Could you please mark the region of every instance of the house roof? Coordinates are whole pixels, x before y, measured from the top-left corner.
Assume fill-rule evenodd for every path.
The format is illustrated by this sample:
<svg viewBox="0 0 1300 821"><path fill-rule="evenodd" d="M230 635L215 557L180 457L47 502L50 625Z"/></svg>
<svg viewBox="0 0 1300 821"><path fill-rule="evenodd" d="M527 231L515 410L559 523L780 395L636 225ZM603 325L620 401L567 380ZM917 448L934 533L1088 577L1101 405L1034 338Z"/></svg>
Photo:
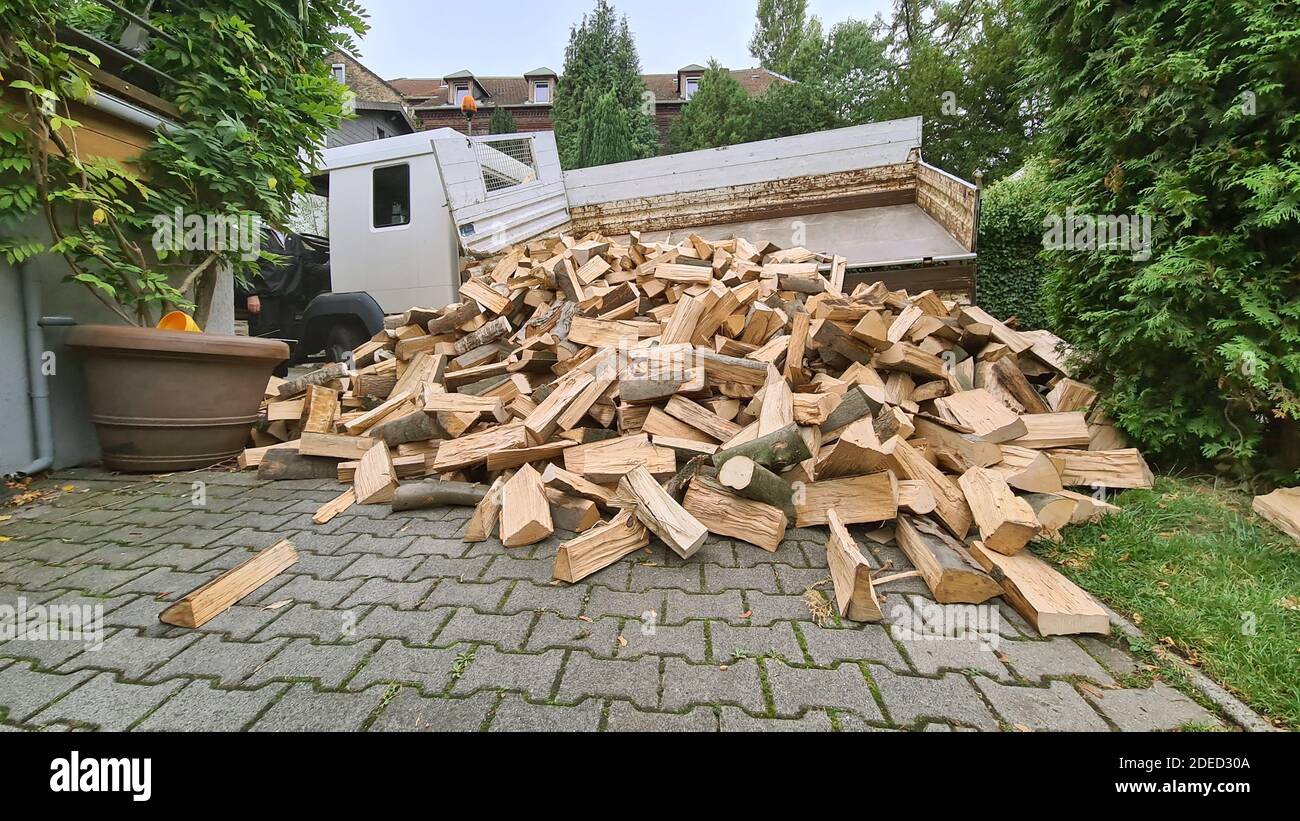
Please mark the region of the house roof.
<svg viewBox="0 0 1300 821"><path fill-rule="evenodd" d="M391 80L390 85L405 96L417 109L450 105L449 92L445 79L467 79L470 75L464 71L444 78L402 78ZM548 69L542 68L521 76L503 77L472 76L474 80L489 96L489 102L506 106L527 105L529 100L529 85L526 78L539 75L557 76ZM703 67L689 66L672 74L646 74L641 77L658 102L679 102L683 100L677 87L677 80L681 71L705 71ZM786 78L762 68L731 69L732 76L752 96L760 96L775 82L789 82Z"/></svg>
<svg viewBox="0 0 1300 821"><path fill-rule="evenodd" d="M557 72L547 67L544 66L527 72L523 75L525 78L542 76L549 77L554 77L558 76Z"/></svg>

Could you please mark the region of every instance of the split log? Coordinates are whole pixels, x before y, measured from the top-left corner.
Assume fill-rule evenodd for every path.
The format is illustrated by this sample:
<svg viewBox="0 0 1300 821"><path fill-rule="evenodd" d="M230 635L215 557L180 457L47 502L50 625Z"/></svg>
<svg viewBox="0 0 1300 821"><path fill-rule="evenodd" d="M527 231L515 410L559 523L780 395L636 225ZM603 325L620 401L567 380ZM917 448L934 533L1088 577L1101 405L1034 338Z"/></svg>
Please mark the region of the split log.
<svg viewBox="0 0 1300 821"><path fill-rule="evenodd" d="M313 523L319 525L327 523L340 513L351 507L356 502L355 490L350 488L334 499L327 502L317 509L312 518Z"/></svg>
<svg viewBox="0 0 1300 821"><path fill-rule="evenodd" d="M812 454L800 433L799 426L791 423L778 430L736 446L717 452L712 458L714 466L720 469L727 461L736 456L745 456L757 463L775 471L781 471L810 458Z"/></svg>
<svg viewBox="0 0 1300 821"><path fill-rule="evenodd" d="M712 533L748 542L770 552L776 552L784 538L787 526L787 515L781 508L732 493L715 479L701 474L691 479L682 506Z"/></svg>
<svg viewBox="0 0 1300 821"><path fill-rule="evenodd" d="M501 506L501 488L510 475L503 473L493 483L478 502L467 526L463 541L467 543L475 543L484 541L490 538L497 525Z"/></svg>
<svg viewBox="0 0 1300 821"><path fill-rule="evenodd" d="M834 590L836 610L841 617L854 621L880 621L883 616L872 586L870 566L834 510L829 510L827 521L829 531L826 547L828 565L830 569Z"/></svg>
<svg viewBox="0 0 1300 821"><path fill-rule="evenodd" d="M612 564L649 543L648 531L631 511L622 511L609 522L587 531L574 539L561 543L557 551L553 572L554 579L574 583Z"/></svg>
<svg viewBox="0 0 1300 821"><path fill-rule="evenodd" d="M337 462L332 458L302 455L300 452L288 449L270 450L264 455L258 467L258 479L270 481L300 479L335 479Z"/></svg>
<svg viewBox="0 0 1300 821"><path fill-rule="evenodd" d="M1088 633L1109 634L1109 617L1105 610L1088 594L1036 556L1027 551L1011 556L995 552L976 540L971 546L971 554L1002 587L1004 598L1044 637L1055 635L1070 635Z"/></svg>
<svg viewBox="0 0 1300 821"><path fill-rule="evenodd" d="M555 532L550 510L540 475L530 464L525 464L501 487L500 540L505 547L516 547L534 544L543 540Z"/></svg>
<svg viewBox="0 0 1300 821"><path fill-rule="evenodd" d="M1270 522L1285 534L1300 542L1300 488L1284 487L1267 494L1254 497L1252 504L1252 510Z"/></svg>
<svg viewBox="0 0 1300 821"><path fill-rule="evenodd" d="M281 540L187 594L178 601L164 609L159 617L161 622L187 628L197 628L223 612L298 561L298 555L289 540Z"/></svg>
<svg viewBox="0 0 1300 821"><path fill-rule="evenodd" d="M336 379L342 378L349 373L345 363L330 363L321 368L283 382L278 386L277 395L279 399L287 399L305 391L312 385L322 385Z"/></svg>
<svg viewBox="0 0 1300 821"><path fill-rule="evenodd" d="M1051 450L1048 455L1057 468L1063 484L1069 486L1102 486L1112 488L1151 488L1154 478L1140 451L1136 449L1104 450L1067 450Z"/></svg>
<svg viewBox="0 0 1300 821"><path fill-rule="evenodd" d="M456 506L478 506L490 488L484 485L475 483L430 480L421 482L407 483L396 490L391 501L393 512L417 510L449 505Z"/></svg>
<svg viewBox="0 0 1300 821"><path fill-rule="evenodd" d="M634 501L637 518L652 532L682 558L690 558L703 544L707 536L707 529L670 496L659 484L645 467L638 465L625 473L619 481L619 494Z"/></svg>
<svg viewBox="0 0 1300 821"><path fill-rule="evenodd" d="M975 467L965 472L958 480L984 542L990 549L1006 555L1014 555L1022 550L1029 541L1037 535L1039 528L1038 520L1029 504L1015 495L1000 474L989 469Z"/></svg>
<svg viewBox="0 0 1300 821"><path fill-rule="evenodd" d="M846 524L886 521L896 518L898 510L895 480L887 470L872 474L812 483L795 488L796 526L803 527L828 523L832 512L836 513L840 521Z"/></svg>
<svg viewBox="0 0 1300 821"><path fill-rule="evenodd" d="M375 442L371 448L362 456L356 470L353 481L357 502L362 505L390 503L399 485L389 449L383 442Z"/></svg>
<svg viewBox="0 0 1300 821"><path fill-rule="evenodd" d="M788 482L748 457L741 455L728 460L717 472L717 479L720 484L743 497L765 503L778 509L787 515L794 515L793 490Z"/></svg>
<svg viewBox="0 0 1300 821"><path fill-rule="evenodd" d="M546 488L545 494L550 507L553 523L556 528L576 533L582 533L593 527L600 519L598 508L594 502L583 498L566 494L554 489Z"/></svg>
<svg viewBox="0 0 1300 821"><path fill-rule="evenodd" d="M423 411L416 410L402 416L386 420L370 429L366 434L371 438L380 440L390 447L406 443L448 438L448 433L435 419Z"/></svg>
<svg viewBox="0 0 1300 821"><path fill-rule="evenodd" d="M963 544L952 538L941 528L925 517L901 514L895 525L895 535L898 545L921 574L936 601L943 604L956 603L979 604L1001 593L1001 588L977 563Z"/></svg>

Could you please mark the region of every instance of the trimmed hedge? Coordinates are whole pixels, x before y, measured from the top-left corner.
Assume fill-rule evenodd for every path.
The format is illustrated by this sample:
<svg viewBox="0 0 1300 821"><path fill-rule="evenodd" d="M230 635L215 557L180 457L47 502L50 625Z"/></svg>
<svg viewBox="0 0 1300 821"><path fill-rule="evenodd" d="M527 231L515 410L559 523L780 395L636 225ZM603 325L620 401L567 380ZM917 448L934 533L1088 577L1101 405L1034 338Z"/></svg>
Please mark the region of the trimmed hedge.
<svg viewBox="0 0 1300 821"><path fill-rule="evenodd" d="M997 317L1018 316L1021 329L1047 328L1048 320L1042 297L1041 285L1046 268L1042 253L1043 221L1048 211L1046 181L1039 165L1031 162L1015 175L998 181L984 191L981 204L978 247L979 257L977 291L979 305Z"/></svg>

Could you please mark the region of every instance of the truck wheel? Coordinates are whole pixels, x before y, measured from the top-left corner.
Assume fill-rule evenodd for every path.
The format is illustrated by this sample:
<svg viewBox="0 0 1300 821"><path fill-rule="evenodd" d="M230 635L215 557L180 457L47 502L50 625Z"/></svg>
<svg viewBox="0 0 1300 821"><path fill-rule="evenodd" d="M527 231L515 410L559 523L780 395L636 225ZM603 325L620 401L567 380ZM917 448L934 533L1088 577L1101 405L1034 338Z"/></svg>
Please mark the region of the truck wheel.
<svg viewBox="0 0 1300 821"><path fill-rule="evenodd" d="M365 342L367 338L363 329L351 323L341 323L333 326L330 330L325 351L327 357L330 362L343 362L349 359L352 351Z"/></svg>

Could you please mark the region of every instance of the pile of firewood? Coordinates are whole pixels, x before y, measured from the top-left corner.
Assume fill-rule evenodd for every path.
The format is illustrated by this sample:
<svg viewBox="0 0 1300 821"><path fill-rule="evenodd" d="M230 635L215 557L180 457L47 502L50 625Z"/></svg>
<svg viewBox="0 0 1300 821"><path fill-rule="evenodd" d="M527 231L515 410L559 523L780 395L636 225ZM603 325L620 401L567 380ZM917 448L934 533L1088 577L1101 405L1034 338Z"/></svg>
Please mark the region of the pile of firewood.
<svg viewBox="0 0 1300 821"><path fill-rule="evenodd" d="M789 526L826 526L836 605L841 616L862 621L881 618L872 567L845 526L868 525L863 537L899 544L940 603L979 603L1001 594L1044 634L1107 631L1107 615L1091 598L1024 548L1033 539L1058 539L1060 528L1113 511L1102 488L1150 487L1151 473L1095 408L1097 392L1069 376L1065 347L1051 333L1019 331L984 312L929 291L913 295L875 283L844 292L845 259L740 239L712 243L694 235L677 244L644 242L635 233L623 243L596 236L535 241L466 269L458 304L388 317L385 331L354 351L354 360L269 385L265 415L240 463L268 479L332 477L351 487L316 513L322 523L352 504L390 504L398 511L448 504L474 506L465 541L484 541L496 531L505 547L536 544L559 529L577 534L556 549L554 578L575 583L658 539L686 559L713 533L776 552Z"/></svg>

